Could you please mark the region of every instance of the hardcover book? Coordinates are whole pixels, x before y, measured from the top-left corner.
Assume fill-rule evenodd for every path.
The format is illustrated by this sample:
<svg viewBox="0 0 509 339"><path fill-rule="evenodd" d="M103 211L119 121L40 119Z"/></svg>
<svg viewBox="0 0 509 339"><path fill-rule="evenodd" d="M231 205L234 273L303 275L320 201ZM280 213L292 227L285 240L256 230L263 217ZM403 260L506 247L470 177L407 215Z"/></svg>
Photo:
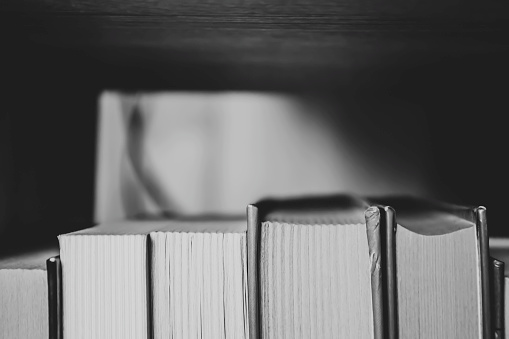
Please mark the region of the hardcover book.
<svg viewBox="0 0 509 339"><path fill-rule="evenodd" d="M0 260L0 338L7 339L17 339L21 338L46 339L50 332L50 327L54 324L50 320L50 312L48 303L49 293L49 280L53 278L52 272L47 271L46 264L47 259L58 254L58 249L53 247L44 247L6 256Z"/></svg>

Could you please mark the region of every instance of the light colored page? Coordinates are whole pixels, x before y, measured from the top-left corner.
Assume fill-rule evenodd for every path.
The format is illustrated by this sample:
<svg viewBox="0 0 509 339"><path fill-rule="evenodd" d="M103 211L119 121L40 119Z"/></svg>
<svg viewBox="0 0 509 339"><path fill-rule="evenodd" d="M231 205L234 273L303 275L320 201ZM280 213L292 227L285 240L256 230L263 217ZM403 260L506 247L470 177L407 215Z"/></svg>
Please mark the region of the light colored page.
<svg viewBox="0 0 509 339"><path fill-rule="evenodd" d="M303 225L272 222L266 222L262 224L261 241L261 258L262 332L265 338L373 338L373 313L372 306L369 254L365 224L345 225Z"/></svg>
<svg viewBox="0 0 509 339"><path fill-rule="evenodd" d="M63 309L64 337L73 338L81 337L101 339L132 338L140 339L147 338L148 331L147 266L147 239L145 235L131 235L127 236L68 236L60 237L60 254L62 266L63 290Z"/></svg>
<svg viewBox="0 0 509 339"><path fill-rule="evenodd" d="M44 270L32 269L28 270L22 269L0 269L0 338L19 338L46 339L48 336L48 297L47 272Z"/></svg>
<svg viewBox="0 0 509 339"><path fill-rule="evenodd" d="M398 299L399 333L401 338L437 338L478 339L482 338L480 269L476 231L475 227L468 228L449 234L434 236L425 236L414 233L398 225L396 240L397 271L398 277Z"/></svg>
<svg viewBox="0 0 509 339"><path fill-rule="evenodd" d="M160 270L156 274L168 274L167 278L160 277L154 285L154 307L160 306L161 310L154 310L154 339L172 338L226 338L237 339L246 338L248 322L247 308L246 245L246 235L239 233L194 233L172 232L153 232L151 236L154 254L160 257L153 259L153 269ZM169 241L157 241L165 236Z"/></svg>

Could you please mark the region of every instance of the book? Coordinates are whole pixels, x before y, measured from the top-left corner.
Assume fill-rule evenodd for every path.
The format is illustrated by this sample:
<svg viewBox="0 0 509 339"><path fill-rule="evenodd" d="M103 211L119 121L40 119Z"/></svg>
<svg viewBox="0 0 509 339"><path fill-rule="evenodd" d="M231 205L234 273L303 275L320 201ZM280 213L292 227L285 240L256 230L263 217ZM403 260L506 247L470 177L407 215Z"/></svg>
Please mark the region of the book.
<svg viewBox="0 0 509 339"><path fill-rule="evenodd" d="M125 221L107 223L85 230L59 236L62 268L63 297L63 335L67 338L81 337L102 338L183 338L200 337L206 333L209 338L248 338L247 315L246 225L245 220L193 220Z"/></svg>
<svg viewBox="0 0 509 339"><path fill-rule="evenodd" d="M62 280L60 255L49 258L46 262L48 281L48 300L49 322L49 339L63 339L63 317L62 310L63 312L62 289Z"/></svg>
<svg viewBox="0 0 509 339"><path fill-rule="evenodd" d="M250 334L257 338L329 338L335 336L349 338L383 338L388 330L384 318L386 311L385 293L388 289L383 278L387 253L384 224L377 207L371 208L367 201L354 196L342 195L340 196L266 200L248 206L248 256L250 324Z"/></svg>
<svg viewBox="0 0 509 339"><path fill-rule="evenodd" d="M505 337L505 328L504 319L505 307L504 303L505 297L504 275L505 267L505 263L492 257L490 259L490 293L491 315L491 323L493 334L491 338L500 339Z"/></svg>
<svg viewBox="0 0 509 339"><path fill-rule="evenodd" d="M91 228L59 236L61 266L62 266L63 338L131 338L142 339L150 337L149 273L148 236L151 231L162 228L166 222L156 221L145 222L129 221L119 221L99 225Z"/></svg>
<svg viewBox="0 0 509 339"><path fill-rule="evenodd" d="M352 130L365 131L365 121L361 118L341 118L341 127L336 125L338 115L329 109L335 101L319 104L312 98L272 93L188 93L184 92L132 93L105 91L100 96L98 102L94 211L94 221L99 223L124 218L138 217L142 215L172 216L176 213L237 213L244 210L247 203L255 201L269 194L290 195L313 193L324 194L341 190L352 190L360 193L381 194L388 191L409 192L428 192L431 177L422 165L428 156L415 137L414 119L398 119L397 125L381 118L377 126L395 133L409 133L404 145L396 142L383 149L377 148L378 156L372 157L365 142L371 139L371 146L376 147L379 141L369 133L351 134ZM367 168L376 168L385 179L370 175L360 175ZM398 168L409 176L393 170L388 158L398 162ZM311 115L302 115L302 107L315 113ZM277 140L260 136L261 130L265 136L278 135ZM346 135L355 139L345 140ZM306 153L306 162L301 158ZM407 128L401 128L404 121ZM345 134L337 132L344 129Z"/></svg>
<svg viewBox="0 0 509 339"><path fill-rule="evenodd" d="M509 239L505 238L489 238L490 255L502 260L493 259L492 270L493 281L497 286L493 286L494 294L492 292L494 308L498 308L498 311L494 309L494 318L492 322L494 327L498 327L498 332L496 338L509 338L507 331L509 324L509 292L509 273L508 266L503 263L509 261Z"/></svg>
<svg viewBox="0 0 509 339"><path fill-rule="evenodd" d="M248 316L246 236L246 220L217 220L175 221L158 231L150 234L152 254L152 296L154 339L173 338L218 338L249 339Z"/></svg>
<svg viewBox="0 0 509 339"><path fill-rule="evenodd" d="M429 201L412 197L372 198L370 203L377 203L381 206L391 206L393 215L387 218L393 225L388 227L394 231L394 255L392 259L395 268L387 278L395 283L394 307L397 316L393 321L397 326L399 338L415 337L417 333L421 337L448 338L487 338L493 336L492 327L489 272L490 268L486 212L484 207L464 207Z"/></svg>
<svg viewBox="0 0 509 339"><path fill-rule="evenodd" d="M49 299L49 283L54 284L56 276L47 271L46 264L47 259L58 254L58 249L50 246L37 248L7 255L0 260L0 338L7 339L29 338L33 339L42 338L47 339L54 324L50 324Z"/></svg>

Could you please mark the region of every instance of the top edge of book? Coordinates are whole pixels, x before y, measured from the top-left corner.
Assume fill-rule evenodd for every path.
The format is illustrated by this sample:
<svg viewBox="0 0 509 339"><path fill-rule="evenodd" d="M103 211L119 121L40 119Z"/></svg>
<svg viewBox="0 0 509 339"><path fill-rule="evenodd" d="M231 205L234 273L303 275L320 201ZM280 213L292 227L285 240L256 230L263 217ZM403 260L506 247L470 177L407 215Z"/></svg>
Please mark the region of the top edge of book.
<svg viewBox="0 0 509 339"><path fill-rule="evenodd" d="M62 235L60 236L76 236L99 235L147 235L153 232L169 232L192 233L239 233L246 232L246 221L242 219L206 220L197 220L191 219L189 220L122 220L109 222L100 224L94 227Z"/></svg>
<svg viewBox="0 0 509 339"><path fill-rule="evenodd" d="M389 206L394 209L396 217L397 224L415 233L430 236L443 235L452 233L476 226L476 207L456 205L435 200L431 200L412 196L385 196L383 197L374 197L368 198L371 204L385 206Z"/></svg>
<svg viewBox="0 0 509 339"><path fill-rule="evenodd" d="M343 194L339 195L302 197L286 199L265 199L253 205L258 209L261 222L278 222L300 224L366 224L365 213L370 206L391 207L395 210L397 224L415 233L431 236L447 234L476 226L476 207L461 206L407 195L400 195L373 197L362 197L351 194Z"/></svg>
<svg viewBox="0 0 509 339"><path fill-rule="evenodd" d="M365 218L364 213L370 206L368 202L360 197L352 194L340 194L342 195L315 196L288 198L281 198L265 199L260 201L253 205L258 209L261 222L275 222L301 224L365 224Z"/></svg>

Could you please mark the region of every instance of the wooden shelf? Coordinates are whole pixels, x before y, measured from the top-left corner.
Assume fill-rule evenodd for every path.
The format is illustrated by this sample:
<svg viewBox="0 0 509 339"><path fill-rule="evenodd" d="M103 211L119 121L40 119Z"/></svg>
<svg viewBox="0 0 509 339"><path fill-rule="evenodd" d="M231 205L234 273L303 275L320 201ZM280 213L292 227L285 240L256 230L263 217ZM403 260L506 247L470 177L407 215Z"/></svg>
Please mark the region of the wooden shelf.
<svg viewBox="0 0 509 339"><path fill-rule="evenodd" d="M392 78L402 77L410 70L415 73L428 73L432 63L435 75L447 72L451 65L489 64L505 72L505 61L509 55L508 32L509 5L501 1L455 3L451 1L353 1L306 3L279 2L263 3L254 1L218 3L167 1L71 1L3 0L0 17L3 34L12 58L16 60L27 55L37 55L40 62L57 70L73 68L77 65L89 70L84 75L93 73L110 87L137 88L154 87L192 89L270 89L335 88L390 83Z"/></svg>
<svg viewBox="0 0 509 339"><path fill-rule="evenodd" d="M249 17L254 21L264 21L270 18L276 19L284 17L297 19L301 16L306 21L312 21L323 16L353 18L357 20L365 20L371 18L435 18L476 21L499 19L505 19L509 10L508 2L497 0L489 0L485 1L477 0L383 0L319 0L315 1L301 0L229 0L222 1L214 0L152 0L148 1L140 0L75 0L71 1L51 0L3 0L0 8L3 12L44 13L62 13L82 15L115 15L138 16L166 16L170 17L185 16L218 17L227 21L233 18Z"/></svg>

